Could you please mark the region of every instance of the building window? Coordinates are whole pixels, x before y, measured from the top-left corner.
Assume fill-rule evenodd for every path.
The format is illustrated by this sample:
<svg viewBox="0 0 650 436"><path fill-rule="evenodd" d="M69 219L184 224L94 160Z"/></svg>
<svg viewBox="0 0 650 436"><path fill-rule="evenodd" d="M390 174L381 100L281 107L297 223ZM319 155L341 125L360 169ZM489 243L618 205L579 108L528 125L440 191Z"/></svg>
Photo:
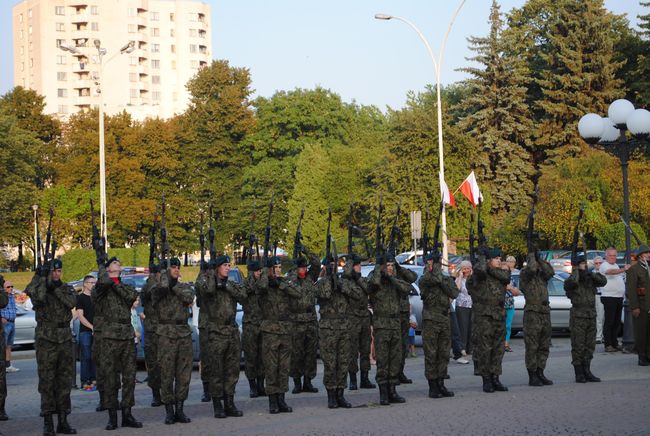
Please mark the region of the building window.
<svg viewBox="0 0 650 436"><path fill-rule="evenodd" d="M66 81L67 79L67 73L65 72L57 72L57 81Z"/></svg>
<svg viewBox="0 0 650 436"><path fill-rule="evenodd" d="M56 25L56 31L65 31L65 24L63 23L57 22Z"/></svg>
<svg viewBox="0 0 650 436"><path fill-rule="evenodd" d="M190 64L192 69L198 69L198 61L196 60L191 60Z"/></svg>
<svg viewBox="0 0 650 436"><path fill-rule="evenodd" d="M130 97L133 98L137 98L139 95L138 89L130 89Z"/></svg>
<svg viewBox="0 0 650 436"><path fill-rule="evenodd" d="M33 26L31 25L29 25L28 29L28 33L31 35L33 32Z"/></svg>
<svg viewBox="0 0 650 436"><path fill-rule="evenodd" d="M137 26L134 24L128 24L128 33L136 33L137 29Z"/></svg>
<svg viewBox="0 0 650 436"><path fill-rule="evenodd" d="M28 9L28 17L31 18L32 18L32 9L30 9L32 8Z"/></svg>
<svg viewBox="0 0 650 436"><path fill-rule="evenodd" d="M197 45L193 44L191 44L190 47L190 53L196 53L197 51Z"/></svg>
<svg viewBox="0 0 650 436"><path fill-rule="evenodd" d="M174 37L175 35L174 29L172 29L174 28L170 29L170 37Z"/></svg>
<svg viewBox="0 0 650 436"><path fill-rule="evenodd" d="M175 70L176 68L176 60L172 60L171 63L171 68Z"/></svg>
<svg viewBox="0 0 650 436"><path fill-rule="evenodd" d="M90 9L92 15L98 15L98 6L96 5L92 5Z"/></svg>
<svg viewBox="0 0 650 436"><path fill-rule="evenodd" d="M175 15L173 14L175 13L170 13L169 16L170 21L173 22L174 22Z"/></svg>
<svg viewBox="0 0 650 436"><path fill-rule="evenodd" d="M65 15L65 8L62 6L55 6L55 15Z"/></svg>
<svg viewBox="0 0 650 436"><path fill-rule="evenodd" d="M150 13L150 20L153 21L159 21L159 12L155 12L153 11L151 12Z"/></svg>
<svg viewBox="0 0 650 436"><path fill-rule="evenodd" d="M198 35L200 38L204 38L204 39L206 38L206 34L207 32L203 30L199 30Z"/></svg>
<svg viewBox="0 0 650 436"><path fill-rule="evenodd" d="M29 63L30 68L34 66L33 58L30 58Z"/></svg>
<svg viewBox="0 0 650 436"><path fill-rule="evenodd" d="M56 47L58 48L65 44L65 39L56 39Z"/></svg>
<svg viewBox="0 0 650 436"><path fill-rule="evenodd" d="M18 20L19 18L19 23L22 23L23 21L23 14L19 14Z"/></svg>
<svg viewBox="0 0 650 436"><path fill-rule="evenodd" d="M20 55L24 55L24 46L20 46Z"/></svg>
<svg viewBox="0 0 650 436"><path fill-rule="evenodd" d="M128 16L131 17L136 17L137 15L137 10L134 8L128 8Z"/></svg>
<svg viewBox="0 0 650 436"><path fill-rule="evenodd" d="M160 29L158 28L151 28L151 36L156 37L160 36Z"/></svg>
<svg viewBox="0 0 650 436"><path fill-rule="evenodd" d="M20 71L23 72L24 70L24 62L21 62Z"/></svg>
<svg viewBox="0 0 650 436"><path fill-rule="evenodd" d="M129 59L129 65L133 66L137 66L138 64L138 57L136 56L130 56Z"/></svg>
<svg viewBox="0 0 650 436"><path fill-rule="evenodd" d="M176 52L175 47L175 46L173 43L171 46L171 53L175 53Z"/></svg>
<svg viewBox="0 0 650 436"><path fill-rule="evenodd" d="M152 78L152 84L160 84L160 76L156 75L153 75Z"/></svg>
<svg viewBox="0 0 650 436"><path fill-rule="evenodd" d="M68 113L68 109L66 105L59 105L58 108L58 113L61 114L66 114Z"/></svg>
<svg viewBox="0 0 650 436"><path fill-rule="evenodd" d="M160 50L160 45L158 44L152 44L151 47L151 52L154 53L158 53Z"/></svg>
<svg viewBox="0 0 650 436"><path fill-rule="evenodd" d="M57 55L56 58L56 63L60 65L65 65L66 63L66 56L64 55Z"/></svg>
<svg viewBox="0 0 650 436"><path fill-rule="evenodd" d="M189 29L189 36L192 37L197 37L197 29Z"/></svg>
<svg viewBox="0 0 650 436"><path fill-rule="evenodd" d="M94 31L99 31L99 23L97 22L92 22L91 25L91 30Z"/></svg>
<svg viewBox="0 0 650 436"><path fill-rule="evenodd" d="M24 35L23 29L20 29L19 32L19 38L22 39L23 39Z"/></svg>
<svg viewBox="0 0 650 436"><path fill-rule="evenodd" d="M192 22L196 22L197 20L197 14L195 13L189 13L189 21Z"/></svg>
<svg viewBox="0 0 650 436"><path fill-rule="evenodd" d="M137 74L137 73L132 72L130 73L129 74L129 81L132 82L137 82L138 75Z"/></svg>
<svg viewBox="0 0 650 436"><path fill-rule="evenodd" d="M198 21L202 23L205 23L205 14L201 13L199 13L198 16Z"/></svg>
<svg viewBox="0 0 650 436"><path fill-rule="evenodd" d="M152 100L157 101L161 100L161 93L158 91L153 91L152 94Z"/></svg>
<svg viewBox="0 0 650 436"><path fill-rule="evenodd" d="M173 92L172 95L172 100L174 101L178 101L178 94L177 92Z"/></svg>
<svg viewBox="0 0 650 436"><path fill-rule="evenodd" d="M57 93L58 97L65 98L69 97L68 96L68 90L64 88L59 88L58 90L57 88Z"/></svg>
<svg viewBox="0 0 650 436"><path fill-rule="evenodd" d="M156 59L152 60L151 59L151 64L152 68L157 69L161 68L160 67L160 60L154 60Z"/></svg>

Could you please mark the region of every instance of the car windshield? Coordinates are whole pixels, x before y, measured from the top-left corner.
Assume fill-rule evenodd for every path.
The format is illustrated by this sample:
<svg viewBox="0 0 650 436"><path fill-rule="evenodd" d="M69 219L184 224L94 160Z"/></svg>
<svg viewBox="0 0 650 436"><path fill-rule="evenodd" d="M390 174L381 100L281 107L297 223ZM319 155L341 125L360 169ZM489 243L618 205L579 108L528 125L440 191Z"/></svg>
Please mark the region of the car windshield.
<svg viewBox="0 0 650 436"><path fill-rule="evenodd" d="M144 285L146 281L147 277L146 275L126 275L121 278L122 283L133 286L138 289L141 289Z"/></svg>
<svg viewBox="0 0 650 436"><path fill-rule="evenodd" d="M413 255L410 253L402 253L398 255L395 258L396 261L401 264L404 263L409 260L409 258Z"/></svg>

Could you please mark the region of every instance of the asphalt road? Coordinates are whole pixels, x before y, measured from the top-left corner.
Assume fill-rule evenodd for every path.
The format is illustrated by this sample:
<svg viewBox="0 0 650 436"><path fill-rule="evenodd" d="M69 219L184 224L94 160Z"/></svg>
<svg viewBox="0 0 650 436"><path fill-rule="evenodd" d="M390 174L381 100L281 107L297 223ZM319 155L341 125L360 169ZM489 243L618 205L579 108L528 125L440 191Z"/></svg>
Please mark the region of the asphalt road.
<svg viewBox="0 0 650 436"><path fill-rule="evenodd" d="M555 381L555 385L548 387L528 387L524 359L523 339L516 338L512 342L514 353L506 353L502 381L510 388L509 392L488 394L482 393L480 378L472 375L471 365L449 364L451 379L445 384L457 394L454 398L429 399L427 384L423 377L424 361L421 348L416 358L408 359L406 369L415 384L399 386L397 391L408 400L404 405L378 406L378 390L362 390L345 394L355 408L348 410L326 408L326 396L322 386L322 364L315 384L321 391L315 394L287 394L287 403L295 409L291 414L269 415L267 398L248 399L248 385L242 371L236 402L244 412L244 418L213 419L211 404L200 403L201 385L198 372L194 372L186 412L193 422L187 424L163 425L164 408L149 408L150 390L144 385L137 385L135 416L145 424L141 430L119 429L115 435L154 434L158 435L189 434L205 435L226 434L481 434L495 435L514 434L539 434L650 435L650 367L638 367L635 354L605 353L599 344L591 370L604 380L600 383L575 384L570 363L570 345L567 337L554 338L546 375ZM31 351L17 352L15 365L22 369L19 373L7 374L8 388L7 411L11 420L0 424L0 433L7 435L32 435L41 432L42 421L39 417L39 400L35 362ZM94 412L98 397L96 393L72 391L73 410L70 420L81 434L102 434L107 420L107 414Z"/></svg>

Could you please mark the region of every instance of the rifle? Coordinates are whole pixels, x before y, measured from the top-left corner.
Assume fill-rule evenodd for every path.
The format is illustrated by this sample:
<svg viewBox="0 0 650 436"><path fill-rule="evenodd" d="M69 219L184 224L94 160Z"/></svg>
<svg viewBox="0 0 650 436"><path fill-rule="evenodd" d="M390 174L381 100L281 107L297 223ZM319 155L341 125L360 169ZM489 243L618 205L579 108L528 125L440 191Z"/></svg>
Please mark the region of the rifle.
<svg viewBox="0 0 650 436"><path fill-rule="evenodd" d="M216 235L215 230L213 226L213 208L211 204L209 207L209 228L208 232L209 248L210 261L214 261L217 256L216 249L214 244L215 236Z"/></svg>
<svg viewBox="0 0 650 436"><path fill-rule="evenodd" d="M577 252L580 235L579 226L584 214L584 210L585 208L584 203L581 203L577 220L574 230L572 245L571 254L571 262L572 266L577 266L578 264L577 258L578 256Z"/></svg>
<svg viewBox="0 0 650 436"><path fill-rule="evenodd" d="M434 237L432 251L433 256L439 258L441 255L439 238L441 225L440 222L441 217L444 206L444 199L440 202L439 212L437 218L436 225L434 231Z"/></svg>
<svg viewBox="0 0 650 436"><path fill-rule="evenodd" d="M428 223L429 217L429 213L428 206L425 211L425 216L423 228L422 239L422 243L423 257L426 257L428 253L429 249Z"/></svg>
<svg viewBox="0 0 650 436"><path fill-rule="evenodd" d="M397 255L398 244L398 240L400 235L400 231L398 226L398 222L401 209L401 198L398 204L393 224L391 228L390 239L389 243L388 252L393 256Z"/></svg>
<svg viewBox="0 0 650 436"><path fill-rule="evenodd" d="M375 258L378 259L384 255L384 249L382 241L383 239L381 223L381 219L384 207L383 204L383 198L384 197L380 196L380 201L378 209L378 213L376 223L376 231L375 254Z"/></svg>
<svg viewBox="0 0 650 436"><path fill-rule="evenodd" d="M165 212L166 208L164 195L164 193L162 197L161 214L161 228L160 232L161 236L161 253L160 257L161 263L162 265L169 256L170 248L167 238L167 233L165 217Z"/></svg>
<svg viewBox="0 0 650 436"><path fill-rule="evenodd" d="M478 238L479 256L483 252L484 254L487 250L487 238L484 233L484 224L481 218L482 199L479 199L477 217L477 234Z"/></svg>
<svg viewBox="0 0 650 436"><path fill-rule="evenodd" d="M635 239L637 245L641 245L642 243L641 239L639 237L634 231L626 220L621 216L620 217L621 221L623 222L626 228Z"/></svg>
<svg viewBox="0 0 650 436"><path fill-rule="evenodd" d="M41 243L42 245L41 240L39 228L39 221L38 208L35 212L35 217L36 237L36 241L35 254L37 262L37 268L40 268L43 264L41 248L42 248Z"/></svg>
<svg viewBox="0 0 650 436"><path fill-rule="evenodd" d="M325 257L326 261L328 270L329 270L329 263L333 261L331 257L331 247L332 239L330 230L331 230L332 213L331 208L329 208L328 213L328 219L326 237Z"/></svg>
<svg viewBox="0 0 650 436"><path fill-rule="evenodd" d="M264 247L263 262L263 266L266 266L268 259L268 255L271 248L270 246L271 228L271 220L274 204L274 194L272 194L271 199L269 205L269 210L265 230Z"/></svg>
<svg viewBox="0 0 650 436"><path fill-rule="evenodd" d="M97 264L100 265L104 264L106 255L105 248L104 240L100 235L99 229L97 227L95 217L94 208L94 204L92 198L90 200L91 221L92 231L92 246L95 251Z"/></svg>
<svg viewBox="0 0 650 436"><path fill-rule="evenodd" d="M534 220L536 211L535 210L538 199L538 186L537 186L534 193L533 198L532 207L527 219L527 231L526 235L527 245L527 253L535 253L536 258L538 254L534 241L535 237L534 228Z"/></svg>
<svg viewBox="0 0 650 436"><path fill-rule="evenodd" d="M200 232L199 236L200 248L200 269L202 270L206 269L205 258L205 244L204 223L205 225L204 218L204 214L201 210L200 217Z"/></svg>
<svg viewBox="0 0 650 436"><path fill-rule="evenodd" d="M469 250L470 260L473 264L477 262L477 259L475 247L474 222L474 214L473 209L470 212L470 216L469 239Z"/></svg>
<svg viewBox="0 0 650 436"><path fill-rule="evenodd" d="M352 222L353 214L354 211L353 204L350 204L350 208L348 216L347 225L348 228L347 243L348 258L352 258L354 245L353 238L353 226Z"/></svg>
<svg viewBox="0 0 650 436"><path fill-rule="evenodd" d="M50 250L52 238L52 221L54 213L54 210L51 206L48 211L49 215L48 226L46 236L46 243L44 252L44 256L45 266L52 259L50 256Z"/></svg>
<svg viewBox="0 0 650 436"><path fill-rule="evenodd" d="M259 256L260 258L259 251L258 240L254 232L254 227L256 216L255 204L254 204L251 219L251 225L249 234L248 239L249 246L247 249L246 259L246 263L249 264L253 259L253 252L257 246L257 259L259 263Z"/></svg>
<svg viewBox="0 0 650 436"><path fill-rule="evenodd" d="M298 223L295 234L294 241L293 260L297 260L303 250L302 241L301 225L304 215L304 207L303 207L300 214Z"/></svg>

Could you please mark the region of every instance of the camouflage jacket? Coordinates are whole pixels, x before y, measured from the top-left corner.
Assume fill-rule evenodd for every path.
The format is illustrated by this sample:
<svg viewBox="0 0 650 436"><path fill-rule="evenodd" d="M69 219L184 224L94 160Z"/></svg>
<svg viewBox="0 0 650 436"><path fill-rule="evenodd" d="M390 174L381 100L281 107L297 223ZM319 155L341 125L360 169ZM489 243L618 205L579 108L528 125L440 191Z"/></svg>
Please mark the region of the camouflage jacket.
<svg viewBox="0 0 650 436"><path fill-rule="evenodd" d="M353 286L345 285L341 279L337 280L336 288L332 282L332 278L328 275L317 282L317 289L320 317L320 328L344 330L349 328L348 320L350 309L350 301L355 300L364 299L367 303L367 295L357 286ZM352 282L352 261L346 263L343 275L349 279L348 282Z"/></svg>
<svg viewBox="0 0 650 436"><path fill-rule="evenodd" d="M341 280L341 285L345 288L344 293L350 294L354 293L360 296L358 299L351 299L349 302L349 308L348 313L353 316L361 318L366 318L370 317L370 312L368 308L369 299L368 298L368 286L367 279L363 277L354 277L352 267L350 261L345 265Z"/></svg>
<svg viewBox="0 0 650 436"><path fill-rule="evenodd" d="M4 279L1 274L0 277L0 289L2 289L2 292L0 292L0 309L4 308L8 305L9 301L9 298L6 292L4 292ZM0 334L4 333L3 332L3 326L1 322L0 324Z"/></svg>
<svg viewBox="0 0 650 436"><path fill-rule="evenodd" d="M603 275L599 273L586 271L581 271L574 267L574 270L569 278L564 281L564 289L567 296L571 301L572 306L570 315L581 318L596 318L595 298L598 287L604 286L607 282L607 278Z"/></svg>
<svg viewBox="0 0 650 436"><path fill-rule="evenodd" d="M481 259L475 266L472 274L468 280L466 285L473 304L472 309L474 315L491 317L495 320L505 320L505 297L506 287L510 282L510 271L499 269L501 268L488 268L484 259Z"/></svg>
<svg viewBox="0 0 650 436"><path fill-rule="evenodd" d="M144 322L145 331L151 332L155 330L158 320L156 311L153 306L153 296L152 289L157 285L155 274L150 273L140 293L141 303L144 310L145 317Z"/></svg>
<svg viewBox="0 0 650 436"><path fill-rule="evenodd" d="M397 278L409 284L415 283L418 277L416 272L402 267L395 261L395 265ZM409 294L401 297L400 304L400 313L410 315L410 301L409 299L410 291Z"/></svg>
<svg viewBox="0 0 650 436"><path fill-rule="evenodd" d="M125 340L133 340L134 336L134 331L131 322L131 308L138 295L134 287L122 283L119 279L117 284L109 277L103 265L100 265L98 273L98 280L92 291L91 297L95 308L95 316L93 321L94 333L96 338L105 338Z"/></svg>
<svg viewBox="0 0 650 436"><path fill-rule="evenodd" d="M189 284L172 280L166 270L162 269L160 275L160 281L152 288L153 300L153 305L158 317L158 323L156 329L157 334L166 337L174 338L190 336L192 332L191 328L188 323L189 313L189 308L192 304L194 299L194 292Z"/></svg>
<svg viewBox="0 0 650 436"><path fill-rule="evenodd" d="M412 290L412 286L408 283L394 276L383 275L380 270L380 266L376 265L375 269L371 273L368 278L368 290L373 311L373 324L374 328L379 328L400 330L400 309L404 296L408 297Z"/></svg>
<svg viewBox="0 0 650 436"><path fill-rule="evenodd" d="M62 343L71 341L72 337L71 330L72 310L76 304L76 296L73 288L69 285L61 282L57 283L52 282L51 274L46 278L34 275L26 290L27 294L31 299L35 313L35 317L37 324L35 334L36 339L42 339L56 343Z"/></svg>
<svg viewBox="0 0 650 436"><path fill-rule="evenodd" d="M292 320L293 316L290 306L291 300L302 298L302 292L291 282L284 277L280 277L270 280L268 276L268 271L265 267L260 278L256 283L255 288L262 313L263 319L261 323L261 328L263 332L279 334L291 334L293 324Z"/></svg>
<svg viewBox="0 0 650 436"><path fill-rule="evenodd" d="M262 320L262 314L259 302L258 297L255 291L255 287L257 281L252 273L249 273L249 275L246 279L244 284L246 289L246 296L241 303L243 308L243 324L250 324L259 325Z"/></svg>
<svg viewBox="0 0 650 436"><path fill-rule="evenodd" d="M550 313L548 289L547 286L548 281L554 276L554 271L551 265L547 261L540 259L533 253L528 253L526 266L520 271L520 288L524 294L525 298L525 304L524 311L543 313Z"/></svg>
<svg viewBox="0 0 650 436"><path fill-rule="evenodd" d="M628 269L626 273L626 294L629 304L631 310L640 309L647 312L650 311L650 295L647 294L650 292L650 273L647 265L637 262Z"/></svg>
<svg viewBox="0 0 650 436"><path fill-rule="evenodd" d="M431 271L425 265L425 271L418 283L420 290L420 296L423 302L423 310L422 319L433 321L440 323L449 323L450 299L455 299L458 295L459 291L454 280L450 277L443 275L440 263L434 263Z"/></svg>
<svg viewBox="0 0 650 436"><path fill-rule="evenodd" d="M201 269L194 283L195 289L195 298L196 306L199 308L198 313L198 329L201 331L207 327L208 323L208 315L207 310L201 310L202 304L202 295L204 295L204 288L207 284L207 276L206 278L207 270Z"/></svg>
<svg viewBox="0 0 650 436"><path fill-rule="evenodd" d="M292 318L295 322L315 322L317 319L315 305L316 305L317 289L316 280L317 282L321 269L319 260L312 256L308 273L304 279L298 278L295 268L288 274L287 278L300 292L300 298L292 299L290 305L291 310L294 314Z"/></svg>
<svg viewBox="0 0 650 436"><path fill-rule="evenodd" d="M201 311L207 320L207 328L209 332L213 332L226 334L230 334L233 329L238 329L236 321L237 303L243 301L246 297L246 291L244 287L230 280L223 280L219 278L214 270L210 269L204 274L200 278L202 282L197 288L200 295L201 307Z"/></svg>

